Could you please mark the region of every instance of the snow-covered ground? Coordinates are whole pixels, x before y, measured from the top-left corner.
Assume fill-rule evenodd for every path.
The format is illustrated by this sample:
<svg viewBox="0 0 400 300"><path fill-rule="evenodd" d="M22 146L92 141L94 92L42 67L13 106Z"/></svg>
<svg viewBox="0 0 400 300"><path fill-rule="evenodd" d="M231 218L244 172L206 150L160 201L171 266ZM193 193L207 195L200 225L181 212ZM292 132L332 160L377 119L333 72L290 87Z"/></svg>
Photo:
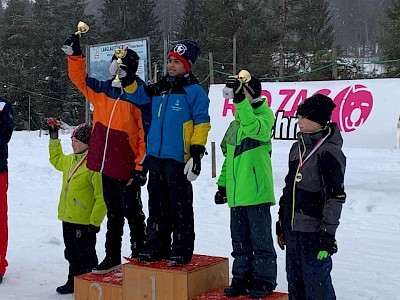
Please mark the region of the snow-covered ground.
<svg viewBox="0 0 400 300"><path fill-rule="evenodd" d="M389 300L400 299L400 258L397 256L400 250L400 150L344 149L347 159L346 187L347 197L337 235L339 251L334 257L333 280L338 299L353 300ZM9 266L3 282L0 286L0 300L23 299L36 300L73 299L73 295L59 296L55 291L57 286L65 283L68 269L68 265L63 256L64 248L62 238L61 223L57 218L57 206L61 183L61 173L55 170L48 161L48 136L44 135L40 137L38 132L14 132L10 145L9 170L10 181L9 194L9 245L8 254ZM216 179L211 177L211 154L203 158L203 171L200 177L194 182L195 206L196 253L220 256L230 257L231 247L229 228L229 211L227 206L218 206L214 204L215 185ZM280 142L274 141L273 160L276 200L280 197L287 168L287 156L291 142ZM278 257L278 291L287 291L287 284L285 275L284 254L276 245ZM98 237L97 251L100 261L104 256L104 246L106 221L104 221ZM130 255L129 240L126 229L123 244L123 255ZM61 135L65 152L71 152L69 135ZM217 170L222 166L222 156L218 148L217 155ZM147 191L143 188L143 200L147 214ZM277 205L271 209L274 222L277 218Z"/></svg>

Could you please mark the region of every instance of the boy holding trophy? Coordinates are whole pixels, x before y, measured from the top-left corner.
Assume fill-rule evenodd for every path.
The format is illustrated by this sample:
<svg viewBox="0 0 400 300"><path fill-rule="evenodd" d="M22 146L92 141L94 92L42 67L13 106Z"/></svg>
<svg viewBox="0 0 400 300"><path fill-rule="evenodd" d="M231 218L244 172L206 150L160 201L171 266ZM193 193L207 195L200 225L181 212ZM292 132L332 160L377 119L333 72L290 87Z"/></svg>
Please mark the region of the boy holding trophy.
<svg viewBox="0 0 400 300"><path fill-rule="evenodd" d="M121 247L124 223L124 218L127 219L130 229L131 257L135 258L142 251L145 237L145 217L142 206L141 197L141 187L145 184L147 179L146 171L142 164L145 158L146 146L141 111L128 98L121 86L133 85L131 92L144 82L136 74L140 57L132 49L118 49L113 57L109 70L114 80L99 81L86 75L86 60L82 53L80 45L80 33L86 32L88 28L80 30L78 24L78 32L70 36L66 41L62 49L68 56L68 72L71 80L94 107L93 124L93 131L87 158L87 168L102 173L104 199L107 207L107 228L105 248L106 256L98 266L94 267L92 272L96 274L104 274L118 268L121 263Z"/></svg>

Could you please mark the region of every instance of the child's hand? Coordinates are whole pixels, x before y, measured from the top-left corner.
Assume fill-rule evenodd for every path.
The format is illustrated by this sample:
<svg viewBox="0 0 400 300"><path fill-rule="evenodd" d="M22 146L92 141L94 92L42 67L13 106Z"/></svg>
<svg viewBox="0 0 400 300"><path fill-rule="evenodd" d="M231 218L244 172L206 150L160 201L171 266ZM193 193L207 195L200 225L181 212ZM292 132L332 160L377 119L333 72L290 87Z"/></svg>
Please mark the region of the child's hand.
<svg viewBox="0 0 400 300"><path fill-rule="evenodd" d="M50 137L50 139L58 139L58 132L61 126L61 124L57 119L53 118L49 118L47 121L48 129Z"/></svg>
<svg viewBox="0 0 400 300"><path fill-rule="evenodd" d="M334 236L331 234L324 232L325 233L320 233L319 242L319 247L320 251L318 252L317 257L318 260L322 260L332 255L338 251L337 242Z"/></svg>

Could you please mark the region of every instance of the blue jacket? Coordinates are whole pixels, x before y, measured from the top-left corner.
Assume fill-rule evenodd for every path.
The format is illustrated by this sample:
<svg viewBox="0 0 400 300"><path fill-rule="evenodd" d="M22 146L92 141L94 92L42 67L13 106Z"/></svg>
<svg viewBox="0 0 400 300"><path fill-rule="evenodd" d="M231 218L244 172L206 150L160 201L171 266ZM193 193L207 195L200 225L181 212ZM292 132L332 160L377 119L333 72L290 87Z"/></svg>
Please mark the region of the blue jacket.
<svg viewBox="0 0 400 300"><path fill-rule="evenodd" d="M7 101L0 97L0 173L4 173L8 172L8 167L7 163L8 155L8 142L10 141L14 127L13 109L11 103Z"/></svg>
<svg viewBox="0 0 400 300"><path fill-rule="evenodd" d="M165 159L168 158L184 163L190 158L190 146L195 144L205 146L210 128L210 118L208 113L209 103L209 99L206 93L192 73L185 74L187 75L176 77L164 76L159 82L146 86L139 86L135 92L127 95L128 99L136 104L141 105L152 102L152 116L150 130L147 139L147 155ZM145 93L148 97L138 97L135 93Z"/></svg>

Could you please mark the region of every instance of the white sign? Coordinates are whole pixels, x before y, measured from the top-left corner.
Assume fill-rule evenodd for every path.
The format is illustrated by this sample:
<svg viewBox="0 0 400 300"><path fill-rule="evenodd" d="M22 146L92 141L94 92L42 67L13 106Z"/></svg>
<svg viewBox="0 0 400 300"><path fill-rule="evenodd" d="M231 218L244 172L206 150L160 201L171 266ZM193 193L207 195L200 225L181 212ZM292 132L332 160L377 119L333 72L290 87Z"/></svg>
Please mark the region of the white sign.
<svg viewBox="0 0 400 300"><path fill-rule="evenodd" d="M345 147L374 148L397 148L397 128L400 112L400 79L371 79L367 80L331 81L262 83L262 96L268 99L269 105L274 112L276 118L273 135L274 140L296 140L297 126L296 111L300 102L316 93L322 93L332 98L337 106L332 115L332 121L337 123L342 134ZM223 84L211 85L209 93L210 103L211 129L209 137L210 142L220 143L229 124L233 119L235 109L232 100L224 98L222 92Z"/></svg>
<svg viewBox="0 0 400 300"><path fill-rule="evenodd" d="M111 76L109 72L109 67L116 48L123 48L127 47L135 51L139 55L140 59L138 67L137 74L140 78L146 82L148 82L151 77L151 69L149 65L149 41L148 37L143 39L138 39L123 41L116 42L104 44L92 45L89 48L89 71L88 73L90 77L93 77L101 81L111 79Z"/></svg>

